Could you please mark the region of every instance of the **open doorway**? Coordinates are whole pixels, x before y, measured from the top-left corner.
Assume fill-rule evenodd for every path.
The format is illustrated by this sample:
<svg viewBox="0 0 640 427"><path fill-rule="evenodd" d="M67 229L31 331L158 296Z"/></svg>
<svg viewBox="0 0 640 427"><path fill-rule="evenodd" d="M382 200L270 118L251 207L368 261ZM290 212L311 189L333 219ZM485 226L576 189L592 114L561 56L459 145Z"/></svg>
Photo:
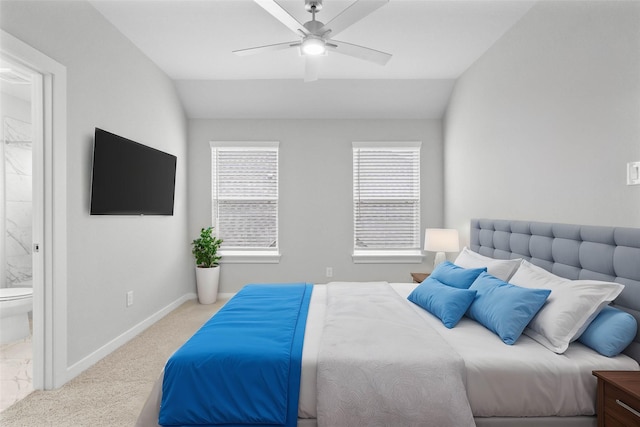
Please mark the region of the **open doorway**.
<svg viewBox="0 0 640 427"><path fill-rule="evenodd" d="M69 378L67 363L67 257L66 170L67 86L66 67L5 31L0 29L0 68L14 68L30 79L31 106L32 174L32 234L31 243L33 302L32 317L33 389L52 389L62 386Z"/></svg>
<svg viewBox="0 0 640 427"><path fill-rule="evenodd" d="M0 394L0 411L25 397L34 389L34 363L41 366L43 357L40 345L34 345L34 336L40 340L43 313L35 313L35 323L33 307L34 292L39 296L43 288L42 257L37 256L37 247L44 217L43 185L39 177L43 177L42 139L36 130L43 129L42 101L38 95L41 90L41 75L3 57L0 61L0 132L2 136L0 148Z"/></svg>

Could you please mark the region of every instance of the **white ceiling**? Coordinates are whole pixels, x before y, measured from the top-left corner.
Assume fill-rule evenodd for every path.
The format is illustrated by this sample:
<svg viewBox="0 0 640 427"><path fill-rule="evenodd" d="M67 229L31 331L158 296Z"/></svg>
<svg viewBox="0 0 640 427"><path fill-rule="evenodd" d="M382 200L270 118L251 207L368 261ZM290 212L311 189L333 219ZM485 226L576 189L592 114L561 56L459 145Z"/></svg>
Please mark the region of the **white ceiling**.
<svg viewBox="0 0 640 427"><path fill-rule="evenodd" d="M189 118L232 118L236 117L291 118L441 118L455 80L529 10L535 1L514 0L470 1L393 0L340 33L335 39L391 53L392 57L385 67L335 53L322 58L318 82L303 83L304 60L295 49L242 57L232 54L233 50L298 40L296 35L251 0L91 0L92 4L120 31L174 80ZM326 23L353 2L343 0L325 0L317 19ZM310 20L311 15L304 10L304 0L288 0L277 2L302 23Z"/></svg>

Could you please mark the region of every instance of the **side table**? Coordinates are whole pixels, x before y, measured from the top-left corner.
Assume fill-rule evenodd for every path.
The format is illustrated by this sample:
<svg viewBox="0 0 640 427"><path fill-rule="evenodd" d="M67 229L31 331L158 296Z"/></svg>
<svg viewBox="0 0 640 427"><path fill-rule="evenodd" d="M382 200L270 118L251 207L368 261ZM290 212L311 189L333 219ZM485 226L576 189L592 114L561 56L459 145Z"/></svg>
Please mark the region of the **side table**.
<svg viewBox="0 0 640 427"><path fill-rule="evenodd" d="M640 426L640 371L593 371L592 374L598 378L597 393L597 409L598 427Z"/></svg>
<svg viewBox="0 0 640 427"><path fill-rule="evenodd" d="M428 276L429 278L430 273L411 273L414 283L420 283L426 279Z"/></svg>

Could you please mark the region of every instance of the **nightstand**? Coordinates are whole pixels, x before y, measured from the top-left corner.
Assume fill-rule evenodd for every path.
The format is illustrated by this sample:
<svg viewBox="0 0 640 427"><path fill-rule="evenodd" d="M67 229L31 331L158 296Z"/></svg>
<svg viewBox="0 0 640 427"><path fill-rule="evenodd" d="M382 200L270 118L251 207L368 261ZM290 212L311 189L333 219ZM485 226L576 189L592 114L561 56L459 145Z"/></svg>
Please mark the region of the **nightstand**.
<svg viewBox="0 0 640 427"><path fill-rule="evenodd" d="M597 407L598 427L617 427L640 426L640 371L593 371L592 374L598 378L597 399Z"/></svg>
<svg viewBox="0 0 640 427"><path fill-rule="evenodd" d="M411 273L414 283L420 283L426 279L430 274L431 273Z"/></svg>

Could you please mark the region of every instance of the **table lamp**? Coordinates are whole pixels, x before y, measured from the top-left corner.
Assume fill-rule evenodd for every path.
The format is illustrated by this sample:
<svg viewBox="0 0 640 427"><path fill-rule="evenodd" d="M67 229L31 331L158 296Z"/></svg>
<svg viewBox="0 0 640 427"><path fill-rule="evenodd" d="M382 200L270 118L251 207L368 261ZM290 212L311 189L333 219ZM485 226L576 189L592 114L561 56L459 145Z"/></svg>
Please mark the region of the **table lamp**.
<svg viewBox="0 0 640 427"><path fill-rule="evenodd" d="M446 260L445 252L455 252L459 251L459 237L457 229L447 229L427 228L425 231L425 240L424 249L425 251L436 252L434 263L434 269L439 264Z"/></svg>

